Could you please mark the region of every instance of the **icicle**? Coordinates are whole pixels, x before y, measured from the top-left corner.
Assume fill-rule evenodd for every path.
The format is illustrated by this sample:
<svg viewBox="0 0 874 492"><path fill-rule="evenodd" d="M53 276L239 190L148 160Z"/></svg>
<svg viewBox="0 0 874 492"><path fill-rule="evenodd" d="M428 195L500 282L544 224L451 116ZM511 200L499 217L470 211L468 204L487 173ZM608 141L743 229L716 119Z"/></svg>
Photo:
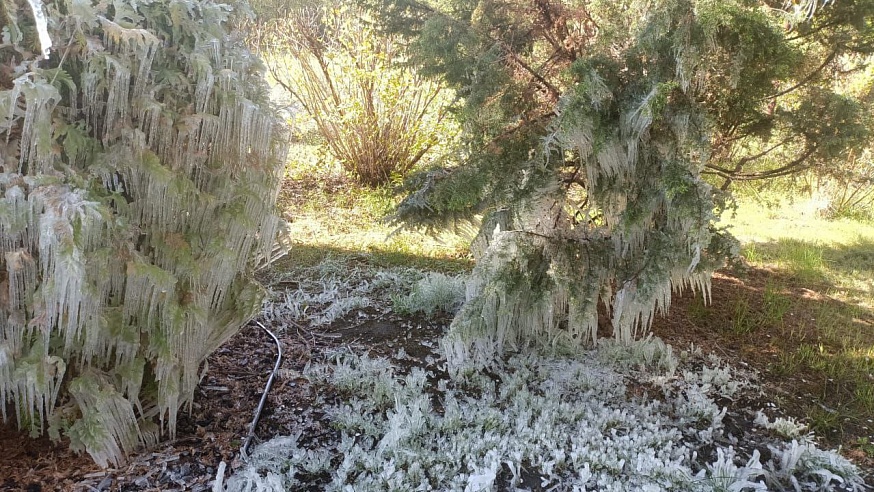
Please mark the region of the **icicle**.
<svg viewBox="0 0 874 492"><path fill-rule="evenodd" d="M206 112L209 103L215 79L209 59L205 56L200 54L195 54L189 62L193 68L193 75L197 82L194 96L195 106L195 112L200 113Z"/></svg>
<svg viewBox="0 0 874 492"><path fill-rule="evenodd" d="M596 170L593 170L591 174L595 176L599 174L609 177L617 176L620 172L625 171L630 175L629 164L629 158L622 146L617 141L613 140L603 146L597 155L597 163L600 167Z"/></svg>
<svg viewBox="0 0 874 492"><path fill-rule="evenodd" d="M84 414L82 419L76 423L70 431L71 436L84 440L87 450L94 460L102 467L124 463L124 456L143 443L137 420L130 402L117 392L107 378L92 370L74 379L70 384L70 393Z"/></svg>
<svg viewBox="0 0 874 492"><path fill-rule="evenodd" d="M221 43L219 39L214 38L207 41L208 45L207 50L213 63L217 67L222 67L223 65L221 51Z"/></svg>
<svg viewBox="0 0 874 492"><path fill-rule="evenodd" d="M625 139L626 143L628 166L628 175L632 174L637 162L638 145L641 139L653 122L652 103L659 92L659 87L654 87L644 98L636 108L629 113L624 114L621 122L623 138Z"/></svg>
<svg viewBox="0 0 874 492"><path fill-rule="evenodd" d="M145 326L154 327L160 319L162 305L166 299L175 297L175 288L177 280L172 274L156 266L140 261L131 261L127 267L127 278L124 305L124 319L136 319Z"/></svg>
<svg viewBox="0 0 874 492"><path fill-rule="evenodd" d="M8 303L7 308L10 312L24 310L33 303L31 297L36 289L37 283L37 269L36 264L32 257L27 250L23 249L5 253L5 258L7 274L8 289Z"/></svg>
<svg viewBox="0 0 874 492"><path fill-rule="evenodd" d="M137 98L143 95L146 85L149 81L149 73L155 55L161 44L159 39L146 29L132 28L125 28L105 17L99 16L107 49L111 53L121 55L126 58L138 61L137 71L132 92L132 97Z"/></svg>
<svg viewBox="0 0 874 492"><path fill-rule="evenodd" d="M38 33L38 37L40 42L41 52L43 58L48 59L50 50L52 46L52 41L48 32L48 25L46 16L44 12L41 0L27 0L31 8Z"/></svg>
<svg viewBox="0 0 874 492"><path fill-rule="evenodd" d="M23 233L15 228L15 223L23 217L26 222L29 217L30 208L26 201L23 189L16 184L6 188L3 198L7 208L0 217L0 253L5 253L16 249L28 243L21 235ZM12 176L8 174L0 174L0 180L6 176ZM8 186L8 184L0 181L0 185Z"/></svg>
<svg viewBox="0 0 874 492"><path fill-rule="evenodd" d="M238 143L237 156L246 156L250 147L250 143L253 135L253 129L257 129L257 126L253 126L253 119L255 119L257 107L249 101L242 101L238 106L237 115L235 120L239 125L238 137L237 140Z"/></svg>
<svg viewBox="0 0 874 492"><path fill-rule="evenodd" d="M107 54L104 58L106 63L106 78L109 82L105 113L104 111L105 123L103 138L105 142L109 142L113 140L114 133L118 131L119 122L123 122L127 117L129 102L130 81L131 77L129 68L120 60Z"/></svg>
<svg viewBox="0 0 874 492"><path fill-rule="evenodd" d="M51 160L51 146L46 144L52 137L51 114L55 106L61 98L56 89L45 81L31 81L29 73L13 81L17 88L12 92L17 92L25 96L25 113L21 132L19 173L38 173L45 172L50 168Z"/></svg>
<svg viewBox="0 0 874 492"><path fill-rule="evenodd" d="M145 139L146 143L149 147L153 147L157 146L156 138L158 134L160 126L160 118L164 107L150 96L147 100L143 101L139 104L140 112L139 110L138 120L140 124L140 129L145 135Z"/></svg>
<svg viewBox="0 0 874 492"><path fill-rule="evenodd" d="M21 428L23 416L29 421L31 430L42 434L46 415L51 412L54 407L66 368L64 361L58 357L45 355L47 351L47 345L41 341L37 341L25 354L13 354L13 358L11 368L8 359L6 364L0 364L9 370L13 368L11 388L7 387L5 394L11 394L12 400L18 403L20 410L16 412L17 425ZM0 348L0 358L10 355ZM0 366L0 372L4 371Z"/></svg>
<svg viewBox="0 0 874 492"><path fill-rule="evenodd" d="M693 251L694 251L693 257L690 264L686 270L686 276L691 275L694 270L698 265L700 261L701 255L701 248L700 244L695 244Z"/></svg>
<svg viewBox="0 0 874 492"><path fill-rule="evenodd" d="M7 423L6 402L14 397L16 384L15 379L15 364L13 355L16 351L12 350L8 343L0 342L0 415L2 415L3 421Z"/></svg>
<svg viewBox="0 0 874 492"><path fill-rule="evenodd" d="M101 103L100 99L102 91L99 90L102 77L98 71L100 68L95 57L87 66L87 71L81 75L80 83L82 94L82 103L86 118L86 123L93 128L96 134L98 129L97 123L101 121L100 115Z"/></svg>

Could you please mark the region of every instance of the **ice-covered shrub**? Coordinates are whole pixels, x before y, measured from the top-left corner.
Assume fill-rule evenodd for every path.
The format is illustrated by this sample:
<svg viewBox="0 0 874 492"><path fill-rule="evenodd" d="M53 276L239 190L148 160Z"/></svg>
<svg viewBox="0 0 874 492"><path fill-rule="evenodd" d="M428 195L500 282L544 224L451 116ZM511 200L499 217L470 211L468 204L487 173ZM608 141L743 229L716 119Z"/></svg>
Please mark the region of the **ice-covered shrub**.
<svg viewBox="0 0 874 492"><path fill-rule="evenodd" d="M260 64L229 31L238 18L233 5L199 0L157 0L145 2L33 1L0 5L0 189L0 409L34 434L64 434L102 465L115 464L139 445L152 443L162 431L174 436L178 409L191 402L207 356L235 333L259 309L263 290L250 278L255 257L270 257L278 222L273 212L284 155L276 119L268 108Z"/></svg>

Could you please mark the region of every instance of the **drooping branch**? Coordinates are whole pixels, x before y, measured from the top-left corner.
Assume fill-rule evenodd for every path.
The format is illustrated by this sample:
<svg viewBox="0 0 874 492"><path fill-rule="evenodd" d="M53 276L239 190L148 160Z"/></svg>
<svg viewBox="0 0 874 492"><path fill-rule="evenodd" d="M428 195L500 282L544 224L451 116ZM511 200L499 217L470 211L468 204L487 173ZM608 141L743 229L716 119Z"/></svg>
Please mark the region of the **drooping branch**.
<svg viewBox="0 0 874 492"><path fill-rule="evenodd" d="M774 99L790 93L800 88L814 80L830 63L832 63L837 56L839 51L836 49L832 51L818 67L795 84L774 94L767 96L764 100Z"/></svg>
<svg viewBox="0 0 874 492"><path fill-rule="evenodd" d="M723 185L723 190L727 190L730 185L731 181L750 181L774 178L786 176L806 170L814 166L814 164L807 161L817 150L816 145L811 145L809 148L790 162L777 168L768 170L751 173L746 173L736 172L715 166L707 166L707 172L724 178L728 181Z"/></svg>

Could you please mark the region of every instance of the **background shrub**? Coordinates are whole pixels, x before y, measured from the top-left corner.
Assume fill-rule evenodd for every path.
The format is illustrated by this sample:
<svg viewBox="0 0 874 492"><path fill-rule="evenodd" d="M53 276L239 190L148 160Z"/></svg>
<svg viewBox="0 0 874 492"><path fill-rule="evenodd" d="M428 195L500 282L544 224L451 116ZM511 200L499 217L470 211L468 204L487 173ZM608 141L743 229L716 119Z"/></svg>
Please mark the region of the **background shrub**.
<svg viewBox="0 0 874 492"><path fill-rule="evenodd" d="M316 1L279 10L268 1L257 4L265 16L256 41L266 60L272 76L315 125L329 153L362 184L376 186L405 175L425 158L435 156L454 139L454 132L446 117L451 97L440 82L419 77L405 62L404 47L398 37L381 35L373 26L365 12L348 4Z"/></svg>

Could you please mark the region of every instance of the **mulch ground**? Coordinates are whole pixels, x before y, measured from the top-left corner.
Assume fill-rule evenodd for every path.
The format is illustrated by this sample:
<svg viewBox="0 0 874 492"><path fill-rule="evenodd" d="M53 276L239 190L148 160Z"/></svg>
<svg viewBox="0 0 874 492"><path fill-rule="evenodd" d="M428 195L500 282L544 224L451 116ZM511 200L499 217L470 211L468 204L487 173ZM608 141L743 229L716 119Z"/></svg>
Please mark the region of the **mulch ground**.
<svg viewBox="0 0 874 492"><path fill-rule="evenodd" d="M240 465L240 452L266 381L275 363L276 347L271 337L253 324L244 328L209 359L209 370L198 391L191 411L181 411L175 439L133 455L125 466L101 471L86 455L78 455L68 450L66 442L53 443L46 438L32 439L15 429L15 423L0 426L0 490L37 492L48 491L210 491L220 463L225 461L229 472ZM305 439L330 439L332 431L322 420L319 408L313 406L316 396L301 373L312 357L331 347L347 346L385 356L402 348L414 358L428 355L447 320L430 321L371 313L360 321L336 324L320 333L293 326L279 335L284 355L279 375L270 393L255 434L255 444L276 435L302 434ZM652 330L679 351L694 346L760 373L760 383L771 398L742 399L724 404L731 406L725 428L747 425L742 417L758 409L809 397L796 378L770 376L769 368L775 354L767 339L779 334L766 332L755 334L757 342L712 328L719 323L731 322L731 300L742 296L754 303L775 273L757 270L745 272L742 280L725 272L714 277L713 298L718 301L710 309L706 323L692 315L694 299L689 295L675 298L669 317L658 319ZM841 441L850 442L872 432L861 425L846 427ZM867 469L874 469L874 461L857 452L850 457ZM797 404L782 409L786 414L801 418ZM806 316L802 311L788 316L787 324ZM810 295L799 290L798 295Z"/></svg>

